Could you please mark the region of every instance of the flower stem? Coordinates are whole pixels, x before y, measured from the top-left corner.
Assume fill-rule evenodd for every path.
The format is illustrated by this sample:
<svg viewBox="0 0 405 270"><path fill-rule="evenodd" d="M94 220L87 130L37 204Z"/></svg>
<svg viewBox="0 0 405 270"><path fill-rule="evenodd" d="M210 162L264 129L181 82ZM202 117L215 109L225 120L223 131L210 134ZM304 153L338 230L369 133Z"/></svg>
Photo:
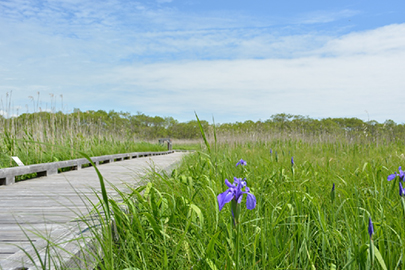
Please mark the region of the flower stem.
<svg viewBox="0 0 405 270"><path fill-rule="evenodd" d="M235 245L236 250L235 254L236 270L239 270L239 257L240 241L240 226L239 221L237 221L236 228L236 247Z"/></svg>
<svg viewBox="0 0 405 270"><path fill-rule="evenodd" d="M405 222L405 199L402 195L401 197L401 203L403 210L404 218L402 220L402 226L404 226ZM401 244L402 248L401 253L402 253L402 257L404 256L405 252L405 247L404 249L402 242ZM404 234L403 230L402 232L401 230L401 236L402 234L401 241L403 241L405 239Z"/></svg>
<svg viewBox="0 0 405 270"><path fill-rule="evenodd" d="M234 200L232 200L231 204L231 208L233 215L234 238L235 244L234 246L235 250L234 254L235 256L234 261L236 265L236 270L239 270L239 262L240 236L240 217L241 205Z"/></svg>

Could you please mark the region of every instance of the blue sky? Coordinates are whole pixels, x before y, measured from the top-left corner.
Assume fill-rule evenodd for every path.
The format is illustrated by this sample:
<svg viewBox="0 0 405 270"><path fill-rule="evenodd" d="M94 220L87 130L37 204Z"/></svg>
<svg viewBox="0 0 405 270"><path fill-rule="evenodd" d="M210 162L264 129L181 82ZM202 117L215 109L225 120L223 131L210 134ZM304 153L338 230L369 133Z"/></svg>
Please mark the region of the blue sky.
<svg viewBox="0 0 405 270"><path fill-rule="evenodd" d="M389 118L399 123L405 123L404 107L402 103L405 99L405 0L370 1L357 0L325 1L160 0L138 1L108 0L103 1L65 0L32 1L28 0L0 0L0 114L17 114L53 108L67 112L77 108L84 110L111 110L162 116L171 116L180 121L193 120L195 110L201 118L211 121L213 116L218 123L252 120L264 120L277 113L299 114L313 118L340 117L356 117L366 121L371 119L383 122Z"/></svg>

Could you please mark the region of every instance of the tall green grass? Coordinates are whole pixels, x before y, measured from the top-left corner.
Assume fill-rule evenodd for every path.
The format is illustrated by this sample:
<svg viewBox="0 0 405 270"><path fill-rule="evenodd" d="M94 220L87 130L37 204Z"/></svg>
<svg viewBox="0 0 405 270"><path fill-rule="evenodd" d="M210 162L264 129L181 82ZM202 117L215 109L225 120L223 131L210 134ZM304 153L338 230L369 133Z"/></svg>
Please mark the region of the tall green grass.
<svg viewBox="0 0 405 270"><path fill-rule="evenodd" d="M155 151L163 151L167 150L167 145L159 145L157 140L153 140L145 141L128 134L128 130L121 128L105 128L103 123L95 121L83 122L79 116L67 115L60 113L38 113L21 115L19 118L4 118L0 117L0 168L16 166L11 157L18 156L25 165L59 161L73 159L81 157L78 151L86 153L90 156L97 156L111 154L134 152ZM172 140L174 149L183 150L190 150L201 149L201 140Z"/></svg>
<svg viewBox="0 0 405 270"><path fill-rule="evenodd" d="M162 151L167 150L167 147L154 143L140 141L135 138L129 138L122 134L117 129L114 133L108 132L102 132L99 130L81 125L76 119L71 119L67 117L58 116L58 114L51 114L51 118L43 118L37 113L36 117L28 119L24 122L14 122L14 118L4 119L0 129L0 168L16 166L12 161L11 156L17 156L22 160L24 164L33 164L73 159L81 157L78 151L84 152L91 156L142 151Z"/></svg>
<svg viewBox="0 0 405 270"><path fill-rule="evenodd" d="M243 176L257 199L257 207L253 210L242 210L239 261L240 269L403 269L405 228L404 216L398 191L398 179L388 182L387 175L393 173L405 161L402 142L380 145L372 143L353 143L349 141L327 142L305 142L301 140L286 139L270 141L250 141L233 145L219 144L208 152L200 151L187 157L180 168L169 175L156 172L150 176L150 183L126 193L121 192L119 201L110 199L112 218L115 223L114 237L101 246L110 247L103 251L104 259L100 269L235 269L231 214L227 206L219 213L217 195L227 189L223 180ZM373 261L369 253L368 217L373 219L375 232L373 238L375 249ZM242 175L241 169L234 166L241 157L248 162L246 174ZM336 187L334 200L330 195L333 183ZM291 157L294 157L294 170L291 169Z"/></svg>
<svg viewBox="0 0 405 270"><path fill-rule="evenodd" d="M130 192L117 190L119 197L109 198L100 193L100 204L104 207L98 210L98 223L101 227L93 232L102 251L98 255L98 269L235 269L236 265L230 208L226 206L220 213L216 196L227 189L223 180L235 177L245 177L248 185L257 199L256 210L247 210L242 206L239 260L239 269L402 269L404 265L405 218L398 190L398 178L388 183L387 175L397 171L399 166L405 165L404 140L364 141L359 138L331 136L321 138L292 136L246 136L240 135L230 138L215 133L214 140L210 141L210 136L203 137L207 148L187 156L180 167L170 174L154 171L148 177L148 184L135 188L128 187ZM372 260L369 250L368 220L371 216L374 224L373 242L375 247ZM242 158L247 161L246 173L234 165ZM335 183L335 194L331 197L331 190ZM294 166L290 165L293 156Z"/></svg>

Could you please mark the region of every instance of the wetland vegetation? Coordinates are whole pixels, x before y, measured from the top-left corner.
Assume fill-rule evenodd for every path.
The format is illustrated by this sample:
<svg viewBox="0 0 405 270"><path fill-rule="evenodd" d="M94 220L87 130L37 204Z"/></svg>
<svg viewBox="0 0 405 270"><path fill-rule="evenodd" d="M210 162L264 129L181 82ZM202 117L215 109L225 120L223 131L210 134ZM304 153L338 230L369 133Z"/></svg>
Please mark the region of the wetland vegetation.
<svg viewBox="0 0 405 270"><path fill-rule="evenodd" d="M82 112L77 110L71 114L41 112L9 118L0 117L2 166L8 165L5 157L17 155L34 163L78 157L77 150L86 152L89 156L141 150L136 149L163 150L160 146L149 143L159 137L170 137L183 142L187 149L193 148L199 150L185 158L181 166L170 174L152 171L145 186L133 188L130 193L120 192L120 199L100 196L100 205L105 209L98 212L103 225L102 237L97 237L103 250L99 268L106 269L404 269L405 213L404 193L400 186L403 179L400 166L405 166L405 126L389 120L381 123L350 118L311 119L307 117L284 114L274 115L265 121L216 124L195 120L185 123L179 123L169 118L163 118L162 124L152 123L153 118L140 114L134 116L113 112ZM246 194L242 200L237 225L230 204L226 204L220 212L218 196L230 187L224 181L234 182L234 177L241 179L256 199L255 207L246 208ZM246 166L235 166L242 159L246 162ZM184 136L180 127L184 127Z"/></svg>

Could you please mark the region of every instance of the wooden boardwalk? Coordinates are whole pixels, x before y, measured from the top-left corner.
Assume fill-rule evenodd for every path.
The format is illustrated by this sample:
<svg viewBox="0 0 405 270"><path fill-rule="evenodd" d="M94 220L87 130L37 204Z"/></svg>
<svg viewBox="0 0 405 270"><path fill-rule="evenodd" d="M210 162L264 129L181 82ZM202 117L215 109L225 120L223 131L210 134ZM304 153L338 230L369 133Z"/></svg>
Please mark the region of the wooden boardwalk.
<svg viewBox="0 0 405 270"><path fill-rule="evenodd" d="M50 235L52 239L66 239L83 231L83 227L79 229L78 222L74 219L80 214L87 214L89 210L89 202L82 201L85 196L93 202L99 202L94 191L100 191L99 179L93 167L24 181L8 186L0 186L0 269L8 270L23 267L18 269L36 269L27 259L22 250L18 246L31 253L33 249L25 233L29 236L35 246L39 249L43 248L46 242L41 236ZM176 152L172 154L138 158L97 166L105 179L116 187L124 188L126 183L134 186L139 185L142 177L152 166L159 170L171 170L182 158L187 153L181 152ZM107 187L108 195L115 194L114 189Z"/></svg>

